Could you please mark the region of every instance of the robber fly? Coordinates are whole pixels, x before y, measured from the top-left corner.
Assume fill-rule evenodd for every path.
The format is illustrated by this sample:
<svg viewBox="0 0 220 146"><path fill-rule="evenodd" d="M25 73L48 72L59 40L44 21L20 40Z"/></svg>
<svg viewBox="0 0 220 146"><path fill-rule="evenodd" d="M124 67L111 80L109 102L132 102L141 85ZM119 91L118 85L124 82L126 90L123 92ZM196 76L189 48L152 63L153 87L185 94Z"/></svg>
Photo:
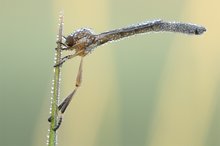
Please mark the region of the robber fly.
<svg viewBox="0 0 220 146"><path fill-rule="evenodd" d="M66 61L77 56L81 57L79 68L76 79L75 89L70 93L58 107L58 108L60 112L60 117L56 127L54 127L54 131L55 131L60 127L62 120L62 115L65 111L72 99L78 88L80 87L82 79L82 72L83 58L95 48L108 42L110 42L138 34L146 33L151 32L170 32L187 34L192 35L199 35L203 34L206 30L205 27L199 26L194 24L174 22L167 22L160 20L156 20L154 21L150 21L133 25L119 29L117 29L110 31L105 32L98 34L93 33L90 29L83 28L76 31L66 37L63 37L65 41L64 43L60 42L63 45L62 50L69 50L74 51L74 53L70 55L68 55L62 58L61 61L54 65L54 67L60 66L61 65ZM50 122L52 118L51 116L48 120Z"/></svg>

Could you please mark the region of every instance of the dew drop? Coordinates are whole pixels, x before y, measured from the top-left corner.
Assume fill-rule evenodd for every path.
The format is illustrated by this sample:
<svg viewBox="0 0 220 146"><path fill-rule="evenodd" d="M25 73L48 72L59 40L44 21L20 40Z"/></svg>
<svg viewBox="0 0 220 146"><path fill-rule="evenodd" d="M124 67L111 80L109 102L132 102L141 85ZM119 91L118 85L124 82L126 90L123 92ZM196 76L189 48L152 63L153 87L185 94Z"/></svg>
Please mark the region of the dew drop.
<svg viewBox="0 0 220 146"><path fill-rule="evenodd" d="M49 135L47 135L47 138L49 138Z"/></svg>

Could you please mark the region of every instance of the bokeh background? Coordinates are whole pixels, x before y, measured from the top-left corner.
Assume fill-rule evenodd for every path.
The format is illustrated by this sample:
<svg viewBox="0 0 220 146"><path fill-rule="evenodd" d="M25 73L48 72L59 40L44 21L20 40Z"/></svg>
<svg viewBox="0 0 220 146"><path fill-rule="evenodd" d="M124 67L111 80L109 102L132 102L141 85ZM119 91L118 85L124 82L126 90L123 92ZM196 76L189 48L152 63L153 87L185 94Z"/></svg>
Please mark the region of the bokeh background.
<svg viewBox="0 0 220 146"><path fill-rule="evenodd" d="M98 48L84 59L83 83L66 112L64 120L58 132L58 145L63 146L162 146L220 146L220 61L220 42L219 38L220 30L220 13L219 9L220 1L216 0L168 0L164 1L158 0L137 0L133 1L123 0L65 0L61 1L29 0L14 1L0 0L0 107L0 146L33 146L46 145L46 138L49 125L47 121L49 114L51 85L53 76L54 50L58 25L59 11L64 10L64 30L66 35L79 28L84 27L92 28L97 33L148 20L160 19L195 23L204 25L208 30L203 36L189 36L180 34L162 33L143 35L126 39L116 43L108 44ZM79 62L79 57L68 62L63 66L61 95L62 99L72 91Z"/></svg>

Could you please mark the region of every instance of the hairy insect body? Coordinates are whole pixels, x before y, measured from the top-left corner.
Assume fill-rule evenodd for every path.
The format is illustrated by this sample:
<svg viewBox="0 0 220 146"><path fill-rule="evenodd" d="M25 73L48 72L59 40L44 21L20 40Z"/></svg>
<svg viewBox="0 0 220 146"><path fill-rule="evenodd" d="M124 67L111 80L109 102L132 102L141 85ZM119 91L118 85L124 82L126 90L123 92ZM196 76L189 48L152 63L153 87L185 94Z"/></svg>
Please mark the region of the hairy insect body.
<svg viewBox="0 0 220 146"><path fill-rule="evenodd" d="M92 32L90 29L82 28L84 29L80 29L76 31L67 37L66 40L65 44L69 47L66 48L66 50L75 50L75 53L79 56L84 56L88 54L96 45L94 45L94 42L96 37Z"/></svg>
<svg viewBox="0 0 220 146"><path fill-rule="evenodd" d="M193 24L186 23L172 22L167 22L160 20L156 20L154 21L148 21L146 22L133 25L123 28L113 30L105 32L99 34L95 34L89 29L83 28L76 31L69 35L66 39L65 45L68 46L63 50L75 50L75 55L78 56L85 56L95 48L108 42L110 42L122 39L122 38L126 38L130 36L133 36L137 34L141 34L151 32L172 32L195 35L200 35L207 30L204 27Z"/></svg>
<svg viewBox="0 0 220 146"><path fill-rule="evenodd" d="M66 61L77 56L81 56L81 60L76 80L75 89L64 100L58 107L59 111L63 114L71 101L75 93L81 84L82 80L82 70L83 58L95 48L108 42L111 42L126 38L140 34L152 32L171 32L187 34L192 35L199 35L203 34L206 30L206 28L205 27L193 24L176 22L168 22L160 20L156 20L154 21L150 21L133 25L126 27L109 31L98 34L94 34L90 29L83 28L76 31L71 34L65 38L65 43L59 42L64 46L61 50L69 50L74 51L74 53L66 56L61 59L62 60L53 66L56 67L60 65L61 65ZM63 115L61 115L58 122L56 127L54 128L55 132L58 129L61 124L62 120L62 116ZM53 117L51 117L47 120L50 122Z"/></svg>

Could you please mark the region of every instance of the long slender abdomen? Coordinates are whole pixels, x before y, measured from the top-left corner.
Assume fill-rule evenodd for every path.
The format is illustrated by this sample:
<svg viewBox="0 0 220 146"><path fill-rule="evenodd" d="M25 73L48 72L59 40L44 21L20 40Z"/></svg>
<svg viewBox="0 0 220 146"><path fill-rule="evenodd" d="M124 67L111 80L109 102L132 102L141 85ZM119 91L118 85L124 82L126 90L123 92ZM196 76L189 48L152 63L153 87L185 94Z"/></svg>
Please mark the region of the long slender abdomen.
<svg viewBox="0 0 220 146"><path fill-rule="evenodd" d="M118 40L124 38L138 34L146 33L151 32L171 32L188 34L195 35L199 35L206 31L207 30L203 27L198 25L186 23L174 22L165 22L161 20L157 20L155 21L150 21L143 23L141 23L127 27L106 32L99 34L96 38L97 44L99 44L100 45L110 41Z"/></svg>

